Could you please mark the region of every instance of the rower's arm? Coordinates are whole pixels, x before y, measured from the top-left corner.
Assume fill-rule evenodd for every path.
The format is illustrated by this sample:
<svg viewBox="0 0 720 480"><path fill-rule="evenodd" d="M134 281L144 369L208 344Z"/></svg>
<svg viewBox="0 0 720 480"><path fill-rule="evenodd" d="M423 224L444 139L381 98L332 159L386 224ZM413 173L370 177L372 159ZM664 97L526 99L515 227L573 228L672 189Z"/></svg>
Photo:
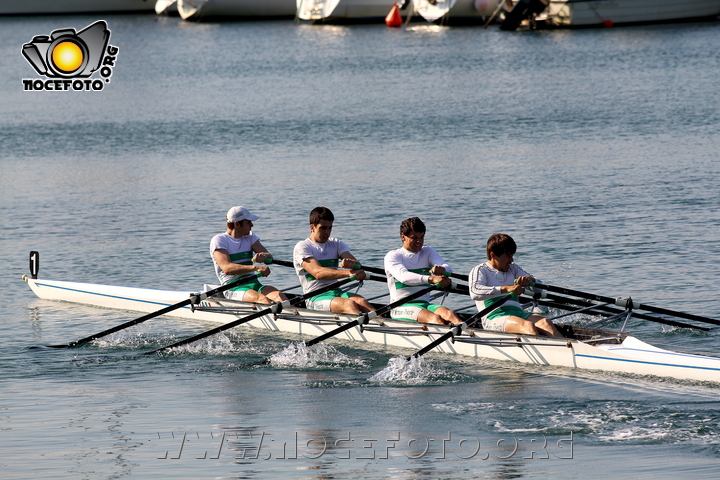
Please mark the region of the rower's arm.
<svg viewBox="0 0 720 480"><path fill-rule="evenodd" d="M501 286L496 286L488 285L488 280L482 270L482 265L478 265L470 272L468 284L471 298L476 301L483 301L497 296L502 294Z"/></svg>
<svg viewBox="0 0 720 480"><path fill-rule="evenodd" d="M431 270L431 274L436 275L442 275L446 272L451 274L453 272L452 268L440 255L434 248L430 247L426 247L428 251L428 258L430 265L434 265Z"/></svg>
<svg viewBox="0 0 720 480"><path fill-rule="evenodd" d="M245 265L234 263L231 261L227 250L222 249L218 249L213 252L213 258L222 271L227 275L240 275L253 272L262 272L265 277L270 273L270 269L266 266L252 265Z"/></svg>
<svg viewBox="0 0 720 480"><path fill-rule="evenodd" d="M267 259L272 259L273 257L261 243L258 239L252 246L253 251L255 254L253 258L253 262L258 263L263 263Z"/></svg>
<svg viewBox="0 0 720 480"><path fill-rule="evenodd" d="M341 259L340 264L339 263L340 268L353 269L354 265L359 264L358 260L348 251L339 254Z"/></svg>
<svg viewBox="0 0 720 480"><path fill-rule="evenodd" d="M356 275L357 271L342 269L336 269L323 266L313 257L302 258L302 268L318 280L335 280L347 278Z"/></svg>
<svg viewBox="0 0 720 480"><path fill-rule="evenodd" d="M418 285L429 284L431 281L429 275L423 275L409 271L402 262L390 258L386 258L384 264L386 272L390 273L396 280L406 285Z"/></svg>

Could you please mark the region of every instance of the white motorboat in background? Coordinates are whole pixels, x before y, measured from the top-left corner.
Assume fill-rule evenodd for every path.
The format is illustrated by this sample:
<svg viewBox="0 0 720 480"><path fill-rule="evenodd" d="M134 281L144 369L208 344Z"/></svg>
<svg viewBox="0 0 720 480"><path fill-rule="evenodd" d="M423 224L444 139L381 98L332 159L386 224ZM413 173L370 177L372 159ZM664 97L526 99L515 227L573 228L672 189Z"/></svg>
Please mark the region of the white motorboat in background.
<svg viewBox="0 0 720 480"><path fill-rule="evenodd" d="M675 0L518 0L503 13L504 19L501 24L502 30L514 30L521 26L529 28L564 28L609 27L617 25L629 25L714 20L720 15L720 0L687 0L680 2Z"/></svg>
<svg viewBox="0 0 720 480"><path fill-rule="evenodd" d="M297 19L315 23L382 23L393 6L396 0L297 0Z"/></svg>
<svg viewBox="0 0 720 480"><path fill-rule="evenodd" d="M546 23L551 26L568 27L607 26L629 24L655 23L710 19L718 17L720 13L720 0L622 0L604 1L582 0L551 0L546 11Z"/></svg>
<svg viewBox="0 0 720 480"><path fill-rule="evenodd" d="M423 17L427 21L433 23L440 23L446 25L471 24L485 24L490 20L500 4L501 0L412 0L412 7L416 13Z"/></svg>
<svg viewBox="0 0 720 480"><path fill-rule="evenodd" d="M151 0L0 0L0 15L58 14L83 13L141 12L152 12L154 7L154 2Z"/></svg>
<svg viewBox="0 0 720 480"><path fill-rule="evenodd" d="M286 18L294 18L296 9L295 0L264 0L260 1L254 0L177 0L177 10L183 20L197 20L211 18L215 19L230 18L257 19Z"/></svg>
<svg viewBox="0 0 720 480"><path fill-rule="evenodd" d="M161 15L168 15L175 16L179 15L177 8L177 0L157 0L155 4L155 10L156 14Z"/></svg>

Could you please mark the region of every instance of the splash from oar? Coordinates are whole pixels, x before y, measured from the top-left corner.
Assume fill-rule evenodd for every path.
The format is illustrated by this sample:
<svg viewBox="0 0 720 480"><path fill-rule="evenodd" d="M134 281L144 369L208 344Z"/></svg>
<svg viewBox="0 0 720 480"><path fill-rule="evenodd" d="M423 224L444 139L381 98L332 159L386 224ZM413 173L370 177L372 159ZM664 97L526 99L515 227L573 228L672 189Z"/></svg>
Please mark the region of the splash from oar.
<svg viewBox="0 0 720 480"><path fill-rule="evenodd" d="M353 365L359 365L363 363L362 360L352 358L340 352L334 347L324 344L320 344L313 346L308 346L303 342L292 343L283 350L272 355L268 359L268 363L275 367L290 368L311 368L321 365L331 365L335 366L352 364Z"/></svg>
<svg viewBox="0 0 720 480"><path fill-rule="evenodd" d="M369 382L390 383L400 383L413 385L427 383L431 377L437 373L430 362L421 357L412 357L409 361L403 356L391 358L385 368L368 379Z"/></svg>

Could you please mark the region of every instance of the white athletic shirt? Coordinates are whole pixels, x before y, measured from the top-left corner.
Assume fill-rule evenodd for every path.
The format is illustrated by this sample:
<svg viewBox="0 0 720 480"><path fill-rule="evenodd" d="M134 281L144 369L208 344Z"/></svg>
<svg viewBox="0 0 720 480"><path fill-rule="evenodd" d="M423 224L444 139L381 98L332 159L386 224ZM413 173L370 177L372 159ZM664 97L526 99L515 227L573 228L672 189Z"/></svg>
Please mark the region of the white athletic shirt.
<svg viewBox="0 0 720 480"><path fill-rule="evenodd" d="M447 272L451 273L452 269L432 247L423 246L418 253L411 252L403 247L388 252L384 258L384 266L391 299L391 303L401 299L429 285L429 270L436 265L444 267ZM429 294L417 299L417 301L429 301Z"/></svg>
<svg viewBox="0 0 720 480"><path fill-rule="evenodd" d="M471 297L475 302L478 310L482 310L491 304L490 300L502 294L500 287L505 286L513 285L515 280L522 276L532 276L515 264L510 264L509 268L507 272L502 272L494 268L487 262L476 266L471 270L468 283ZM514 299L510 299L504 303L504 307L514 306L522 308L520 303Z"/></svg>
<svg viewBox="0 0 720 480"><path fill-rule="evenodd" d="M336 238L329 238L327 242L323 243L315 243L308 238L299 242L294 246L293 256L294 266L303 288L303 292L307 293L332 283L337 280L319 280L314 277L305 270L302 265L304 259L311 257L315 258L323 267L338 268L340 256L343 253L351 251L350 247L343 242Z"/></svg>
<svg viewBox="0 0 720 480"><path fill-rule="evenodd" d="M219 249L226 250L230 257L231 262L246 265L252 265L252 258L254 254L252 246L261 239L251 232L250 234L239 238L235 238L228 233L224 233L216 235L211 239L210 246L210 253L215 269L216 274L222 285L225 284L237 278L243 277L253 274L251 273L240 275L226 275L218 265L213 255L215 251Z"/></svg>

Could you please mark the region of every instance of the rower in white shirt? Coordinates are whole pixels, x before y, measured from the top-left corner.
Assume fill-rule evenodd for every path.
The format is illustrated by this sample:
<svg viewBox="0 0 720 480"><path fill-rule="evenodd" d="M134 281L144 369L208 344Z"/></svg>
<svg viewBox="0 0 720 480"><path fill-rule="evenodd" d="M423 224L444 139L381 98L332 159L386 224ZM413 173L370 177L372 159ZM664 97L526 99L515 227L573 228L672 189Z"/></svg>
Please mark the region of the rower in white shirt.
<svg viewBox="0 0 720 480"><path fill-rule="evenodd" d="M403 221L400 228L400 236L403 244L401 248L388 252L384 259L384 266L388 281L388 285L392 302L399 300L431 284L440 284L444 289L452 284L450 279L443 274L452 272L451 268L433 248L423 245L427 226L417 217L412 217ZM391 318L396 319L438 324L459 324L462 323L453 310L438 304L431 304L429 300L429 294L408 303L391 311Z"/></svg>

